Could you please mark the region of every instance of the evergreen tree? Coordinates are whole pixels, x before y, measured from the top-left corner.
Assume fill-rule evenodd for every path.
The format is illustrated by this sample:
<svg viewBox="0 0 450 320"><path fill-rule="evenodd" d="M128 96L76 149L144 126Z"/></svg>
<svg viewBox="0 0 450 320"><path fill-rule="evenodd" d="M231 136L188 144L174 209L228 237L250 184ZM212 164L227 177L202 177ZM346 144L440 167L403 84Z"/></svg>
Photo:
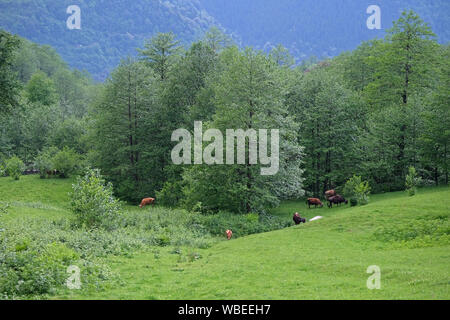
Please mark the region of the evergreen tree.
<svg viewBox="0 0 450 320"><path fill-rule="evenodd" d="M0 29L0 116L9 111L17 105L17 98L20 87L17 77L17 73L13 72L12 65L15 52L20 45L20 41L17 36L14 36L5 31Z"/></svg>
<svg viewBox="0 0 450 320"><path fill-rule="evenodd" d="M153 172L154 162L147 162L148 145L152 142L151 132L147 132L147 122L152 118L154 105L152 84L155 78L151 70L141 62L136 62L128 59L121 62L120 66L115 70L106 85L101 97L91 112L95 120L92 124L92 130L89 136L95 153L90 157L94 159L94 164L99 167L115 186L117 194L129 200L136 201L154 191L160 177Z"/></svg>
<svg viewBox="0 0 450 320"><path fill-rule="evenodd" d="M146 61L154 71L157 75L158 74L161 80L165 80L170 72L178 57L180 52L179 41L176 41L173 33L159 33L144 44L145 49L137 49L145 62Z"/></svg>

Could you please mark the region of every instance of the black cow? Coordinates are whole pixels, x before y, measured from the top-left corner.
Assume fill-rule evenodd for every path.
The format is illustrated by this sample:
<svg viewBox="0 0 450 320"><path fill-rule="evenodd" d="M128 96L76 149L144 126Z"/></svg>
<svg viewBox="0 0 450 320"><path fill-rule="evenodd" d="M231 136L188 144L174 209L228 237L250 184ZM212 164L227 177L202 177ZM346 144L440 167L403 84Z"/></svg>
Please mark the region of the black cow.
<svg viewBox="0 0 450 320"><path fill-rule="evenodd" d="M337 196L333 196L328 199L328 207L331 208L332 208L333 204L340 205L342 203L348 204L348 202L345 198L340 195L335 195Z"/></svg>
<svg viewBox="0 0 450 320"><path fill-rule="evenodd" d="M295 223L297 225L301 223L305 223L306 221L306 219L305 218L301 218L299 214L296 212L293 216L293 220Z"/></svg>

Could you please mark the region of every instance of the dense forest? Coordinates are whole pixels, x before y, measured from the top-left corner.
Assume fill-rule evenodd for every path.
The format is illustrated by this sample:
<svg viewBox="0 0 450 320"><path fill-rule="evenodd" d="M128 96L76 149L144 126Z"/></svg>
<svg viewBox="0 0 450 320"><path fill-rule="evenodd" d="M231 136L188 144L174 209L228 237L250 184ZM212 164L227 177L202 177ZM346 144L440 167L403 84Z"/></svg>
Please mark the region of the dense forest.
<svg viewBox="0 0 450 320"><path fill-rule="evenodd" d="M380 0L375 3L368 0L315 1L311 0L231 0L225 1L215 0L61 0L0 0L0 28L23 37L37 43L51 45L72 68L89 71L95 80L103 81L120 61L121 56L136 56L136 49L144 46L144 41L160 32L173 32L184 47L188 48L191 43L200 39L211 26L217 26L228 34L241 48L249 46L267 53L279 44L287 48L298 63L315 56L321 59L336 56L346 50L352 50L363 41L384 37L393 20L397 19L403 9L412 9L428 22L438 36L437 41L442 44L450 40L450 28L449 21L450 3L446 0ZM366 25L366 21L369 16L365 10L374 3L381 8L381 30L369 30ZM81 10L81 30L71 30L66 27L66 21L69 16L66 11L69 5L78 5Z"/></svg>
<svg viewBox="0 0 450 320"><path fill-rule="evenodd" d="M261 212L278 205L282 199L295 199L305 195L321 196L329 188L342 188L347 180L356 175L368 182L373 192L404 190L406 176L410 167L415 168L426 184L448 184L450 128L450 65L450 46L439 44L430 27L413 11L404 11L387 32L385 38L363 42L355 50L318 62L295 66L294 59L284 47L276 46L268 53L250 48L241 49L215 27L185 49L173 33L159 33L146 41L136 57L124 58L103 84L95 84L87 74L69 68L52 48L35 44L4 31L0 32L0 165L16 155L29 168L38 168L43 176L56 172L65 177L88 166L98 168L113 185L115 194L121 198L135 203L146 196L155 196L161 204L209 212L227 211L236 213ZM194 121L203 121L203 129L280 129L280 169L275 176L261 176L259 164L213 165L174 165L171 160L171 151L176 143L171 140L172 131L183 127L193 132Z"/></svg>

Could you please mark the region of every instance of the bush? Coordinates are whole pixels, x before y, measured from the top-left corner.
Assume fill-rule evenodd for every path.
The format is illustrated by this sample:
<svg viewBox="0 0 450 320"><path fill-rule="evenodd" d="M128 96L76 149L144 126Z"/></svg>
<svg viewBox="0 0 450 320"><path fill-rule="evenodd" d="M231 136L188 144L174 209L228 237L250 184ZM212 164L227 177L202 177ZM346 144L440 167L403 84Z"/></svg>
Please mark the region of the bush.
<svg viewBox="0 0 450 320"><path fill-rule="evenodd" d="M369 196L371 189L369 185L368 181L363 181L355 187L355 192L357 200L357 201L360 205L364 205L368 203L369 199Z"/></svg>
<svg viewBox="0 0 450 320"><path fill-rule="evenodd" d="M356 198L355 191L356 186L360 183L361 183L361 177L354 175L353 177L348 180L347 181L344 186L343 191L344 196L350 198Z"/></svg>
<svg viewBox="0 0 450 320"><path fill-rule="evenodd" d="M5 161L7 174L13 178L15 180L19 180L22 174L25 169L25 166L21 159L19 159L19 158L15 156Z"/></svg>
<svg viewBox="0 0 450 320"><path fill-rule="evenodd" d="M67 276L66 269L71 263L79 258L75 251L66 247L64 244L55 242L42 247L32 247L29 240L23 240L12 247L3 242L3 247L0 251L0 273L3 275L0 278L0 293L10 297L20 296L39 295L53 293L54 289L63 285Z"/></svg>
<svg viewBox="0 0 450 320"><path fill-rule="evenodd" d="M59 174L61 178L66 178L77 171L79 162L80 161L79 157L77 153L71 149L65 147L65 148L57 153L56 154L53 159L53 164L54 168Z"/></svg>
<svg viewBox="0 0 450 320"><path fill-rule="evenodd" d="M351 207L356 206L357 206L358 202L356 198L355 197L351 197L353 198L350 198L350 205Z"/></svg>
<svg viewBox="0 0 450 320"><path fill-rule="evenodd" d="M164 206L169 207L176 207L179 203L179 201L182 197L182 182L178 181L174 182L166 182L163 187L160 191L156 192L156 198L158 199L158 203Z"/></svg>
<svg viewBox="0 0 450 320"><path fill-rule="evenodd" d="M406 192L407 190L409 196L414 196L417 191L417 186L421 183L421 179L418 175L415 168L413 167L409 167L407 176L406 177L405 182Z"/></svg>
<svg viewBox="0 0 450 320"><path fill-rule="evenodd" d="M347 181L343 189L343 192L346 197L350 198L351 202L354 198L353 204L351 203L353 206L357 204L364 205L368 203L370 194L371 188L368 181L362 181L362 177L355 175Z"/></svg>
<svg viewBox="0 0 450 320"><path fill-rule="evenodd" d="M86 173L83 177L78 177L77 183L72 186L73 190L71 194L71 209L80 224L90 227L96 226L110 228L113 226L114 220L119 214L120 204L118 200L114 197L112 185L110 183L106 184L98 169L88 169Z"/></svg>
<svg viewBox="0 0 450 320"><path fill-rule="evenodd" d="M293 221L266 214L259 215L254 213L248 214L234 214L226 212L221 212L217 214L207 215L197 215L197 223L203 225L206 229L209 232L213 235L224 236L226 230L231 228L233 231L233 237L240 237L256 233L267 232L284 228L291 226Z"/></svg>
<svg viewBox="0 0 450 320"><path fill-rule="evenodd" d="M35 166L40 172L40 178L45 178L49 175L46 173L55 169L53 162L53 159L55 156L59 151L56 147L45 148L42 152L41 151L35 160Z"/></svg>

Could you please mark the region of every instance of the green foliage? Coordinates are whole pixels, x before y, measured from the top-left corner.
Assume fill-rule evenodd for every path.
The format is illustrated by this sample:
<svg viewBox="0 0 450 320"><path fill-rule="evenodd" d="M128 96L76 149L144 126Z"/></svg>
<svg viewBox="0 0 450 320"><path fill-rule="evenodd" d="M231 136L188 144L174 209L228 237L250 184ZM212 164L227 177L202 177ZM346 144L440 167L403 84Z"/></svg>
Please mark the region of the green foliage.
<svg viewBox="0 0 450 320"><path fill-rule="evenodd" d="M342 191L344 196L349 198L353 198L356 196L355 192L356 186L358 186L362 181L361 177L359 176L353 175L353 177L347 180Z"/></svg>
<svg viewBox="0 0 450 320"><path fill-rule="evenodd" d="M0 115L10 112L17 104L20 86L17 76L12 67L13 63L14 52L20 46L20 41L18 37L10 34L2 29L0 29Z"/></svg>
<svg viewBox="0 0 450 320"><path fill-rule="evenodd" d="M369 200L369 196L371 189L368 181L362 181L362 177L355 175L347 181L343 189L343 193L346 197L350 198L350 202L353 207L358 203L361 205L367 204Z"/></svg>
<svg viewBox="0 0 450 320"><path fill-rule="evenodd" d="M85 138L87 123L74 117L71 117L64 120L60 120L55 122L54 126L48 135L47 144L53 146L62 150L65 147L72 149L81 155L87 151L87 143Z"/></svg>
<svg viewBox="0 0 450 320"><path fill-rule="evenodd" d="M421 179L418 175L415 168L413 167L409 167L408 172L407 176L406 174L405 185L406 189L409 195L411 196L415 195L417 191L417 187L420 185Z"/></svg>
<svg viewBox="0 0 450 320"><path fill-rule="evenodd" d="M368 181L364 181L355 186L355 187L354 191L359 204L362 205L364 205L368 203L369 201L369 193L370 195L371 188Z"/></svg>
<svg viewBox="0 0 450 320"><path fill-rule="evenodd" d="M180 52L179 41L175 41L175 34L171 33L159 33L155 36L145 43L145 49L139 51L143 58L160 78L161 80L165 80L169 73L177 58L177 54Z"/></svg>
<svg viewBox="0 0 450 320"><path fill-rule="evenodd" d="M267 54L250 48L240 49L215 27L202 38L183 51L174 33L158 33L145 43L140 56L141 60L126 59L114 70L105 84L93 85L86 73L70 70L51 47L38 45L22 40L18 48L11 44L13 39L4 34L11 74L16 73L25 86L15 107L0 117L0 152L9 156L15 154L27 164L34 158L38 167L57 169L63 177L74 174L80 162L73 150L82 155L88 154L89 164L101 170L109 182L113 183L115 194L122 199L136 203L144 197L156 196L162 205L179 206L205 214L223 211L239 213L266 212L284 199L301 197L305 190L320 198L325 190L343 185L348 177L357 172L368 180L358 182L344 190L348 198L362 204L367 202L369 191L376 192L403 190L408 166L414 166L427 183L448 183L449 108L449 46L436 43L431 28L412 11L404 11L385 38L363 43L359 48L335 58L322 61L311 59L294 68L288 50L278 45ZM186 167L172 165L170 156L172 131L179 128L191 129L194 120L202 120L205 128L217 128L223 132L228 128L280 129L280 168L276 176L264 177L259 174L262 165L207 166L201 165ZM55 158L39 152L48 146L62 149Z"/></svg>
<svg viewBox="0 0 450 320"><path fill-rule="evenodd" d="M176 207L181 199L183 195L182 190L182 184L180 181L172 182L167 181L161 190L156 192L156 198L158 199L158 203L164 206L171 207Z"/></svg>
<svg viewBox="0 0 450 320"><path fill-rule="evenodd" d="M70 264L79 258L75 251L71 250L63 244L54 242L42 247L32 247L28 239L21 239L13 248L3 243L3 250L0 251L0 272L2 276L0 279L0 292L4 295L11 297L22 296L41 295L55 292L55 288L62 286L67 276L66 269Z"/></svg>
<svg viewBox="0 0 450 320"><path fill-rule="evenodd" d="M70 147L81 153L86 153L86 141L84 137L87 125L81 118L85 115L89 104L97 93L99 86L94 85L86 73L75 70L70 70L55 50L48 46L35 44L21 38L19 44L14 51L10 69L7 73L10 76L17 76L25 89L18 93L13 107L6 112L0 113L0 126L2 130L0 137L0 152L4 154L14 154L18 156L26 163L30 163L44 147L55 146L61 149L66 146ZM14 93L12 87L8 93Z"/></svg>
<svg viewBox="0 0 450 320"><path fill-rule="evenodd" d="M25 166L22 160L16 156L13 157L5 161L6 172L9 176L15 180L19 180L22 174L25 169Z"/></svg>
<svg viewBox="0 0 450 320"><path fill-rule="evenodd" d="M259 215L253 213L240 215L225 212L221 212L216 214L200 216L198 218L210 233L217 236L224 236L227 229L232 229L233 233L233 237L243 237L252 234L276 230L288 227L293 225L293 221L266 214Z"/></svg>
<svg viewBox="0 0 450 320"><path fill-rule="evenodd" d="M294 80L288 94L287 102L290 113L294 116L297 123L301 123L298 133L299 143L304 146L305 158L304 166L305 170L305 189L312 191L314 196L319 197L333 186L342 185L351 173L351 169L356 157L352 150L354 129L360 120L357 117L359 107L357 95L343 86L339 75L335 74L332 69L324 65L317 67L305 74L294 75ZM341 169L336 170L337 166Z"/></svg>
<svg viewBox="0 0 450 320"><path fill-rule="evenodd" d="M92 228L93 227L99 227L114 228L114 223L120 211L120 202L114 197L111 183L106 184L98 169L88 169L84 176L78 178L76 184L73 185L73 191L71 194L71 209L75 216L79 224Z"/></svg>
<svg viewBox="0 0 450 320"><path fill-rule="evenodd" d="M37 71L39 72L34 73L26 85L25 88L26 95L29 101L33 103L39 103L43 105L48 106L54 104L57 100L57 96L55 86L52 80L42 71Z"/></svg>
<svg viewBox="0 0 450 320"><path fill-rule="evenodd" d="M53 161L55 156L59 151L58 149L54 147L49 147L51 148L46 148L38 154L38 155L35 159L35 164L34 162L35 167L39 170L41 179L42 178L44 178L48 177L48 172L49 172L55 169L54 165L54 161Z"/></svg>
<svg viewBox="0 0 450 320"><path fill-rule="evenodd" d="M210 79L207 85L212 87L215 95L212 119L203 125L204 129L215 128L223 132L230 128L246 130L253 129L278 129L280 133L279 158L279 171L273 176L261 175L262 164L250 165L246 155L246 164L224 165L195 165L183 171L183 205L190 210L201 201L203 211L208 212L228 211L237 213L264 212L269 208L277 205L281 199L299 197L304 194L301 164L303 150L294 133L298 128L293 118L288 115L284 107L282 94L286 88L283 69L262 53L249 48L240 52L237 47L229 47L220 53L220 65L221 73ZM226 145L232 141L226 141L218 152L225 152ZM272 144L268 137L268 146Z"/></svg>
<svg viewBox="0 0 450 320"><path fill-rule="evenodd" d="M53 167L59 174L61 178L66 178L77 171L79 169L80 159L79 155L73 150L69 148L65 147L64 149L60 151L55 154L52 160Z"/></svg>
<svg viewBox="0 0 450 320"><path fill-rule="evenodd" d="M95 124L89 133L89 140L92 151L92 158L93 166L100 168L113 184L117 195L121 198L136 202L160 189L164 181L163 167L160 163L163 159L168 164L167 160L163 157L170 141L170 137L162 136L161 123L166 123L165 126L169 126L170 122L158 121L157 105L155 96L158 86L154 73L141 62L137 62L129 59L122 62L118 68L113 72L102 93L98 100L94 105L91 115ZM103 141L108 141L107 145Z"/></svg>

